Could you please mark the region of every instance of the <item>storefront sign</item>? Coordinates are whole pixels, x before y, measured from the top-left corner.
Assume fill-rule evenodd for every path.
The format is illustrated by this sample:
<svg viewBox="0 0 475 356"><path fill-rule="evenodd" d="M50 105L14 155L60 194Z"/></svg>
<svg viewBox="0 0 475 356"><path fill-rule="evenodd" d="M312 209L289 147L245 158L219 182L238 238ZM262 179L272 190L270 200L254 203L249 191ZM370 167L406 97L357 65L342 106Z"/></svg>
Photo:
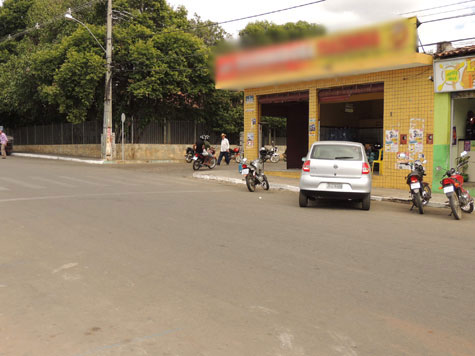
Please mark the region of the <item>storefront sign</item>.
<svg viewBox="0 0 475 356"><path fill-rule="evenodd" d="M385 139L385 151L388 152L398 152L398 148L399 148L398 144L399 136L399 131L397 130L386 130Z"/></svg>
<svg viewBox="0 0 475 356"><path fill-rule="evenodd" d="M246 96L245 100L246 104L250 104L254 103L254 96L250 95L248 96Z"/></svg>
<svg viewBox="0 0 475 356"><path fill-rule="evenodd" d="M475 90L475 57L467 57L463 58L460 58L448 60L434 61L434 71L435 79L434 77L435 92L449 92L456 91Z"/></svg>
<svg viewBox="0 0 475 356"><path fill-rule="evenodd" d="M285 82L323 78L335 75L352 74L359 72L369 72L385 68L389 69L402 66L416 66L432 64L432 57L415 52L417 37L417 19L413 17L408 19L399 20L377 26L358 29L319 37L236 52L219 56L216 61L216 87L224 89L239 89ZM251 104L246 96L246 104Z"/></svg>

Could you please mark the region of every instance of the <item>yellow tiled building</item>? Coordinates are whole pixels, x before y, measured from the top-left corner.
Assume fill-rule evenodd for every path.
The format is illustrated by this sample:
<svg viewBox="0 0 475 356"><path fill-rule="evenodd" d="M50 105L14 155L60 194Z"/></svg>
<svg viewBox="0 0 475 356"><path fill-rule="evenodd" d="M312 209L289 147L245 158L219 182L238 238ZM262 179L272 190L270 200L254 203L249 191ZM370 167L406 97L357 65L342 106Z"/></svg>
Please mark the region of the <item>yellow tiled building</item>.
<svg viewBox="0 0 475 356"><path fill-rule="evenodd" d="M410 160L427 159L427 168L432 166L434 122L434 98L432 57L415 51L415 41L417 20L413 18L403 22L409 41L400 51L388 51L382 38L388 37L394 46L394 37L388 35L396 26L392 24L377 28L365 29L355 33L331 36L331 40L301 41L287 52L282 52L283 46L274 46L266 50L247 52L240 56L226 57L220 66L229 71L217 76L217 87L244 90L245 95L244 112L244 147L246 158L257 158L259 146L259 129L262 116L287 116L287 145L290 151L292 145L300 149L292 151L294 166L316 140L324 139L332 129L325 126L339 126L342 131L347 125L360 132L371 132L372 141L377 134L382 148L383 159L378 174L373 175L374 187L407 188L404 178L408 172L408 161L400 158L403 151ZM252 60L256 63L267 62L264 70L242 71ZM357 48L346 58L339 53L332 56L332 52L346 51L345 47ZM284 54L281 62L270 55L273 51L278 55ZM427 181L432 181L432 171L427 169ZM358 123L352 121L358 110L360 114ZM231 69L234 64L238 68L234 74ZM338 47L339 40L346 45ZM282 69L284 61L287 68ZM327 41L326 47L321 44Z"/></svg>

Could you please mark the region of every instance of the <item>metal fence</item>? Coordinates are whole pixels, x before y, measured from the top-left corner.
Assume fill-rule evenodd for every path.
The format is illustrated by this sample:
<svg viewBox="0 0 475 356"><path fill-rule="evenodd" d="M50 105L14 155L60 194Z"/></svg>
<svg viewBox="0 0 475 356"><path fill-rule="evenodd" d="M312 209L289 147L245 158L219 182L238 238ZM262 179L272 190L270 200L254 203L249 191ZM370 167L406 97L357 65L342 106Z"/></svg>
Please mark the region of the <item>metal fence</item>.
<svg viewBox="0 0 475 356"><path fill-rule="evenodd" d="M218 144L220 141L220 132L213 132L206 124L202 124L191 121L183 121L173 120L162 122L154 121L143 127L132 120L124 125L124 143L147 144L193 144L201 134L209 134L211 144ZM13 136L15 145L57 145L80 144L100 144L102 131L103 131L102 122L93 121L79 124L64 123L45 125L37 125L12 129L6 129L7 134ZM231 144L239 144L239 134L228 134L228 138ZM120 126L115 129L116 143L121 143L122 132Z"/></svg>

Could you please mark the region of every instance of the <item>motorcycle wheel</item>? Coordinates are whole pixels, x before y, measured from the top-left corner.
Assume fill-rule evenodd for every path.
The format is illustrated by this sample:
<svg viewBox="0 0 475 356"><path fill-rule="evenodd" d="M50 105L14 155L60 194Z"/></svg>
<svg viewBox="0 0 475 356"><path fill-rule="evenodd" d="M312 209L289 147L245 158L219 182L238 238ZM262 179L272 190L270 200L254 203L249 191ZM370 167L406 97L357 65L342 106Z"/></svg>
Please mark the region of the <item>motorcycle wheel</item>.
<svg viewBox="0 0 475 356"><path fill-rule="evenodd" d="M420 192L413 194L413 200L414 204L418 209L419 213L422 214L424 213L423 208L423 206Z"/></svg>
<svg viewBox="0 0 475 356"><path fill-rule="evenodd" d="M193 156L191 155L186 155L185 159L187 163L191 163L193 159Z"/></svg>
<svg viewBox="0 0 475 356"><path fill-rule="evenodd" d="M255 190L255 180L253 176L249 174L246 177L246 183L247 187L250 192L254 192Z"/></svg>
<svg viewBox="0 0 475 356"><path fill-rule="evenodd" d="M236 163L239 163L237 164L241 163L242 159L240 155L236 155L235 158Z"/></svg>
<svg viewBox="0 0 475 356"><path fill-rule="evenodd" d="M463 207L461 207L462 211L466 213L472 213L474 209L474 203L472 202L468 204Z"/></svg>
<svg viewBox="0 0 475 356"><path fill-rule="evenodd" d="M426 184L424 183L422 195L422 201L423 205L427 205L429 201L431 198L431 189L428 184Z"/></svg>
<svg viewBox="0 0 475 356"><path fill-rule="evenodd" d="M269 184L267 177L264 174L263 176L263 180L261 184L264 190L269 190L270 187Z"/></svg>
<svg viewBox="0 0 475 356"><path fill-rule="evenodd" d="M272 155L270 159L272 163L276 163L280 160L280 156L278 155Z"/></svg>
<svg viewBox="0 0 475 356"><path fill-rule="evenodd" d="M201 162L199 160L195 160L194 162L193 160L193 170L195 170L195 171L200 169L201 165Z"/></svg>
<svg viewBox="0 0 475 356"><path fill-rule="evenodd" d="M455 219L459 221L462 217L460 204L458 196L454 193L448 197L449 199L449 204Z"/></svg>
<svg viewBox="0 0 475 356"><path fill-rule="evenodd" d="M216 168L215 167L217 163L217 161L215 157L212 157L210 160L208 167L210 169Z"/></svg>

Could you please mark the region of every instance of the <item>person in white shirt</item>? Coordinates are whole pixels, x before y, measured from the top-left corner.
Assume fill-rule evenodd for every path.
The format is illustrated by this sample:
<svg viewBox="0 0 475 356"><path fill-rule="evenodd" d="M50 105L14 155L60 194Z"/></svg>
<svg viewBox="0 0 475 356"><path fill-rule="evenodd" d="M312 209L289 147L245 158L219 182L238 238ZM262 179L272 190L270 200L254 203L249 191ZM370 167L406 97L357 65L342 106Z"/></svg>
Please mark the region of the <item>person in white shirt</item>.
<svg viewBox="0 0 475 356"><path fill-rule="evenodd" d="M221 140L220 156L219 154L217 165L220 165L221 161L223 157L224 156L226 164L229 165L230 160L229 155L229 142L227 138L226 139L226 134L222 133L221 135L222 141Z"/></svg>

